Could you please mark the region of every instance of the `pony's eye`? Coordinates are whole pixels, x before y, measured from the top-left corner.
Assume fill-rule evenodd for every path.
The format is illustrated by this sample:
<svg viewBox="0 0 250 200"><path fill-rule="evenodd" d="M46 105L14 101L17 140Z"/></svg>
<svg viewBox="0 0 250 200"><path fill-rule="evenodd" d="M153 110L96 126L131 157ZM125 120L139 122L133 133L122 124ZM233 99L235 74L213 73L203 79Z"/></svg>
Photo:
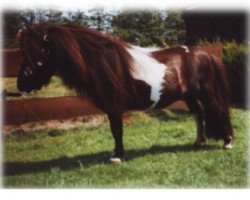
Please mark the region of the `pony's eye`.
<svg viewBox="0 0 250 200"><path fill-rule="evenodd" d="M27 76L34 74L33 73L32 69L30 67L26 67L24 71L24 75Z"/></svg>
<svg viewBox="0 0 250 200"><path fill-rule="evenodd" d="M25 76L29 76L28 72L25 70L24 73Z"/></svg>
<svg viewBox="0 0 250 200"><path fill-rule="evenodd" d="M40 61L38 61L37 64L38 66L42 66L44 64Z"/></svg>

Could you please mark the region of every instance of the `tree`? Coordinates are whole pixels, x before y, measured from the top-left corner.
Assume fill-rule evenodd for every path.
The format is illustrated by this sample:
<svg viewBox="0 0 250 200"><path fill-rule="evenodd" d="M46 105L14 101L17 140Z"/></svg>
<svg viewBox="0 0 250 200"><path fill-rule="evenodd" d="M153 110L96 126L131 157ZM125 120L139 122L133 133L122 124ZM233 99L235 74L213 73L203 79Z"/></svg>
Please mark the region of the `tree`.
<svg viewBox="0 0 250 200"><path fill-rule="evenodd" d="M15 47L19 46L19 42L15 38L18 31L22 28L23 24L21 17L22 17L26 18L29 22L37 24L48 22L48 23L57 24L72 24L82 26L86 26L88 25L87 21L88 17L82 12L81 11L69 12L65 12L53 10L24 10L20 11L6 11L2 14L3 18L3 47L6 48Z"/></svg>
<svg viewBox="0 0 250 200"><path fill-rule="evenodd" d="M113 34L114 34L123 39L127 41L136 45L145 46L150 46L155 45L162 46L164 45L163 36L164 31L162 22L162 18L159 12L153 11L124 11L126 12L122 12L117 15L113 17L112 24L114 31L113 29Z"/></svg>
<svg viewBox="0 0 250 200"><path fill-rule="evenodd" d="M166 11L125 11L127 12L122 12L115 16L112 21L112 25L114 29L114 34L123 39L127 41L136 45L145 46L150 46L154 45L159 46L170 46L184 43L185 35L185 29L184 22L182 16L180 12Z"/></svg>
<svg viewBox="0 0 250 200"><path fill-rule="evenodd" d="M45 15L47 19L46 18L46 22L52 23L54 24L58 24L62 23L62 17L63 13L62 11L50 10L45 14Z"/></svg>
<svg viewBox="0 0 250 200"><path fill-rule="evenodd" d="M180 12L167 11L166 16L166 17L164 20L164 30L165 28L164 38L166 43L171 46L174 45L183 44L185 41L185 26L183 18Z"/></svg>
<svg viewBox="0 0 250 200"><path fill-rule="evenodd" d="M68 24L81 26L85 27L89 26L88 21L89 17L85 15L86 14L82 11L78 10L74 12L71 11L67 12L65 12L63 17L62 18L62 23L64 24Z"/></svg>
<svg viewBox="0 0 250 200"><path fill-rule="evenodd" d="M14 39L15 35L22 26L22 22L20 20L20 16L24 17L30 22L37 24L47 22L55 24L69 24L88 27L99 30L111 33L132 44L143 46L169 46L183 43L185 35L185 28L181 13L177 12L159 11L123 11L121 12L106 10L100 7L97 7L88 11L84 12L80 10L76 11L70 11L66 12L53 10L28 10L12 12L4 12L4 46L15 46L15 42Z"/></svg>
<svg viewBox="0 0 250 200"><path fill-rule="evenodd" d="M103 9L105 8L100 7L96 7L92 9L91 8L88 12L89 16L89 26L92 28L102 31L109 32L111 28L111 21L113 17L114 14L115 16L115 11L110 11Z"/></svg>

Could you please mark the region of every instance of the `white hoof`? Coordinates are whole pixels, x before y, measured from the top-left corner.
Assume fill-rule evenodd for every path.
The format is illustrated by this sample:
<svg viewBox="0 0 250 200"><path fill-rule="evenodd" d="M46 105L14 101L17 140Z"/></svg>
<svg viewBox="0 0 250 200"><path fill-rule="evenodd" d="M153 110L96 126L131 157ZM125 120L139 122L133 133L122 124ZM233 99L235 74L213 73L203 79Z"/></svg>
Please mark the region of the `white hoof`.
<svg viewBox="0 0 250 200"><path fill-rule="evenodd" d="M110 162L114 164L118 164L122 163L122 159L117 157L111 157L110 160Z"/></svg>
<svg viewBox="0 0 250 200"><path fill-rule="evenodd" d="M232 149L233 147L232 143L229 143L224 145L224 149Z"/></svg>

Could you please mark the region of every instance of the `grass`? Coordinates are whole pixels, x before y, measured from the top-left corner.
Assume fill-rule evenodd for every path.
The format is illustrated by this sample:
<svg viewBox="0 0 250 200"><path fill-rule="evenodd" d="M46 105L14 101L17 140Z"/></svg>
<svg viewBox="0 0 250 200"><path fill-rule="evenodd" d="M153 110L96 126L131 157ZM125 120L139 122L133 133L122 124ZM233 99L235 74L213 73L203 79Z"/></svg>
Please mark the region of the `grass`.
<svg viewBox="0 0 250 200"><path fill-rule="evenodd" d="M50 83L46 86L45 86L37 93L36 94L19 97L6 97L5 100L27 99L34 98L47 98L51 97L70 96L75 96L76 94L77 93L73 90L71 90L64 86L61 79L55 76L53 76L50 81ZM15 93L19 92L17 88L17 84L16 83L17 79L15 78L1 78L1 83L2 81L3 88L9 92Z"/></svg>
<svg viewBox="0 0 250 200"><path fill-rule="evenodd" d="M193 148L192 144L195 139L195 125L189 113L184 111L173 111L163 110L145 113L138 112L132 113L130 120L124 124L124 140L126 152L125 162L119 165L110 164L106 162L113 150L113 139L109 130L109 126L107 121L98 126L80 127L68 130L39 130L27 132L18 132L4 136L4 163L5 173L3 179L4 187L9 188L247 188L247 150L248 146L247 123L248 112L238 109L233 109L232 113L235 136L234 150L223 150L221 142L209 141L204 148Z"/></svg>

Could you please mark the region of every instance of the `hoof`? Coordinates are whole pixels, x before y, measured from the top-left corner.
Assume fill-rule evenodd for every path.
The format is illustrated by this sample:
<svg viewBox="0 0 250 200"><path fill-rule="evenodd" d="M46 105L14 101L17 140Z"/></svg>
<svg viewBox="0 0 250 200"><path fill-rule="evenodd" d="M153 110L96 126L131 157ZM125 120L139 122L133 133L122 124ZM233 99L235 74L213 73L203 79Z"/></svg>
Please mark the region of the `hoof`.
<svg viewBox="0 0 250 200"><path fill-rule="evenodd" d="M232 149L233 147L233 140L232 136L229 136L224 142L224 149Z"/></svg>
<svg viewBox="0 0 250 200"><path fill-rule="evenodd" d="M121 164L122 163L122 159L117 157L112 157L109 159L110 163L115 164Z"/></svg>
<svg viewBox="0 0 250 200"><path fill-rule="evenodd" d="M229 143L224 145L224 149L232 149L233 147L232 143Z"/></svg>

